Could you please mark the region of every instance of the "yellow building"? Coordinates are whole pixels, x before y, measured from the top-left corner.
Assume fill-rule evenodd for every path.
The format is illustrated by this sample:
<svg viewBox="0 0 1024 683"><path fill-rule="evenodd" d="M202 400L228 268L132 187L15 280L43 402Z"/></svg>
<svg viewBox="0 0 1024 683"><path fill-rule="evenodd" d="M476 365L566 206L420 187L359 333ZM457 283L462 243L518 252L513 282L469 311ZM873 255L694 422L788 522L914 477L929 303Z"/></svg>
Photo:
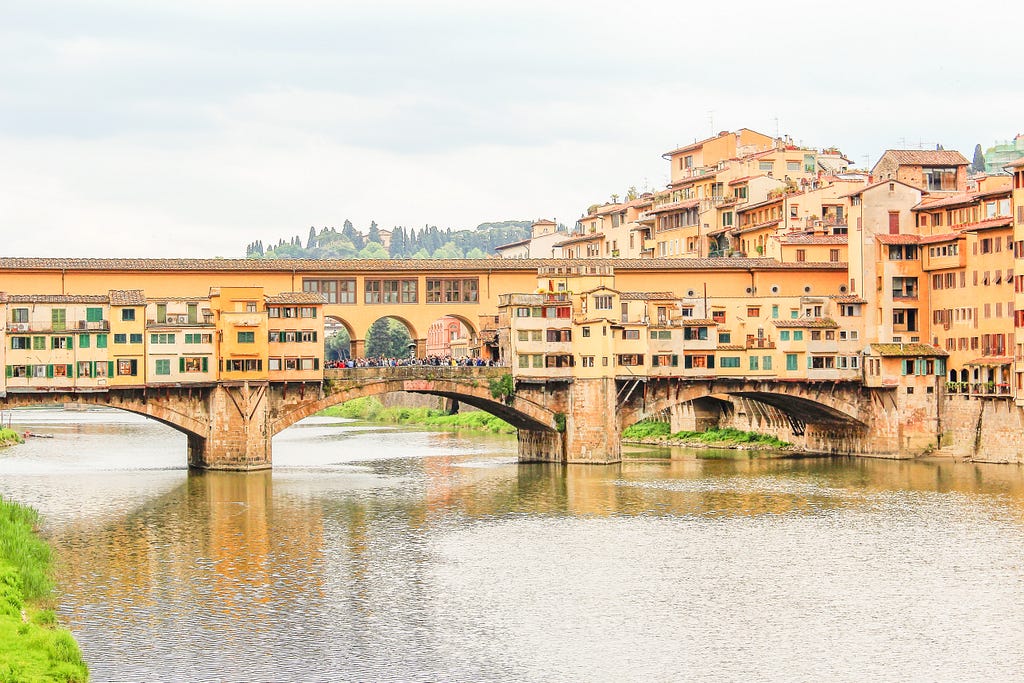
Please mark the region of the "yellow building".
<svg viewBox="0 0 1024 683"><path fill-rule="evenodd" d="M268 345L268 378L272 381L319 381L322 377L324 353L324 320L322 312L324 301L323 295L307 292L290 292L265 297L267 315Z"/></svg>
<svg viewBox="0 0 1024 683"><path fill-rule="evenodd" d="M142 290L113 290L109 291L111 344L109 350L109 357L112 364L113 373L109 380L109 385L120 388L145 386L147 379L145 363L145 323L146 301Z"/></svg>
<svg viewBox="0 0 1024 683"><path fill-rule="evenodd" d="M262 287L221 287L210 290L210 302L217 333L218 359L218 379L223 382L268 380L269 339L268 334L267 312L264 302L264 291Z"/></svg>

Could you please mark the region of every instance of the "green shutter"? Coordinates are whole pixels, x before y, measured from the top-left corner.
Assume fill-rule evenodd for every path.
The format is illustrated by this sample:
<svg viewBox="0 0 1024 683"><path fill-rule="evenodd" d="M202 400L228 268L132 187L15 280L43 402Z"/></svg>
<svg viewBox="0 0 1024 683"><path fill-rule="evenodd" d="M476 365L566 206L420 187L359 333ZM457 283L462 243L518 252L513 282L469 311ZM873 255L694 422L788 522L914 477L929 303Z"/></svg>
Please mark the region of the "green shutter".
<svg viewBox="0 0 1024 683"><path fill-rule="evenodd" d="M114 362L112 361L108 361L108 377L113 378L114 376Z"/></svg>
<svg viewBox="0 0 1024 683"><path fill-rule="evenodd" d="M313 333L313 342L316 342L317 340L317 333L315 330Z"/></svg>
<svg viewBox="0 0 1024 683"><path fill-rule="evenodd" d="M179 372L183 373L185 370L185 358L183 357L179 357Z"/></svg>
<svg viewBox="0 0 1024 683"><path fill-rule="evenodd" d="M11 365L7 365L6 368L6 377L8 377L9 378L13 376L13 368Z"/></svg>
<svg viewBox="0 0 1024 683"><path fill-rule="evenodd" d="M67 364L66 367L66 373L67 377L72 378L74 377L73 371L73 367L71 364Z"/></svg>
<svg viewBox="0 0 1024 683"><path fill-rule="evenodd" d="M204 373L208 371L208 358L206 357L202 357L201 364L201 368Z"/></svg>
<svg viewBox="0 0 1024 683"><path fill-rule="evenodd" d="M46 377L49 378L53 378L54 376L54 367L51 363L46 366Z"/></svg>

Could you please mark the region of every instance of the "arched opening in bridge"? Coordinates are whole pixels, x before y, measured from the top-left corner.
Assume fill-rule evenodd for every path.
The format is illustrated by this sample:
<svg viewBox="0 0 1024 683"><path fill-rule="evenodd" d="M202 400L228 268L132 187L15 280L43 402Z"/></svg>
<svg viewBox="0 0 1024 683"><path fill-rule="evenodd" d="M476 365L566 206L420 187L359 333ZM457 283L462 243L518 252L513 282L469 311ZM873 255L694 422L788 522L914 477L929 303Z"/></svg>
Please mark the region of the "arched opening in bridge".
<svg viewBox="0 0 1024 683"><path fill-rule="evenodd" d="M335 366L353 357L352 347L353 333L351 326L343 320L334 316L325 316L324 339L324 359L327 367Z"/></svg>
<svg viewBox="0 0 1024 683"><path fill-rule="evenodd" d="M383 316L372 323L366 333L363 356L366 358L403 359L423 357L423 340L417 339L414 328L409 321L398 316Z"/></svg>

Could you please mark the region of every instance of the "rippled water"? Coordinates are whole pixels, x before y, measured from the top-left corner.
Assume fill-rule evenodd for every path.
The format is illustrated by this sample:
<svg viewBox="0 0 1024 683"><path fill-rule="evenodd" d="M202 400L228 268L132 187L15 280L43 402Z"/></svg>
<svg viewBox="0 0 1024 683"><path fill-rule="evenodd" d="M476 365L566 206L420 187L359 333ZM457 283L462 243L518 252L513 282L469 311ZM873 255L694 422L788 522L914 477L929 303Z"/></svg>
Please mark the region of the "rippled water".
<svg viewBox="0 0 1024 683"><path fill-rule="evenodd" d="M517 466L513 441L356 425L312 417L274 438L274 472L188 474L183 435L124 412L16 411L15 427L56 434L0 453L0 494L37 506L61 558L61 616L79 640L96 680L174 680L601 681L1020 680L1024 659L1024 471L1011 466L843 459L699 459L679 451L674 459L599 467Z"/></svg>

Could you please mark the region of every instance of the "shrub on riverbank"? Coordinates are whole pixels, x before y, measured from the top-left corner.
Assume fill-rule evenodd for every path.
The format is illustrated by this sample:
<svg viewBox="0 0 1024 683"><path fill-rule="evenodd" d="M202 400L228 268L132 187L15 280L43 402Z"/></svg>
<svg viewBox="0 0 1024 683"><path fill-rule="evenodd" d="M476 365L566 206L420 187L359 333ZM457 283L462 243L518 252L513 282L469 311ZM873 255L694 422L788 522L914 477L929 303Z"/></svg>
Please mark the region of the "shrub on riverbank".
<svg viewBox="0 0 1024 683"><path fill-rule="evenodd" d="M397 406L385 408L376 397L364 397L322 410L320 415L396 424L420 425L448 430L469 430L496 433L514 434L516 429L503 420L482 411L475 411L450 415L426 408L414 408Z"/></svg>
<svg viewBox="0 0 1024 683"><path fill-rule="evenodd" d="M641 421L624 430L622 436L624 440L643 441L667 441L706 444L754 444L768 448L786 448L792 445L774 436L730 428L717 428L702 432L690 431L681 431L671 434L669 425L663 422Z"/></svg>
<svg viewBox="0 0 1024 683"><path fill-rule="evenodd" d="M50 547L35 534L39 516L35 511L0 498L0 681L57 681L75 683L88 680L88 671L76 642L67 630L56 627L56 617L52 610L41 608L50 595L53 586L49 575L51 559Z"/></svg>
<svg viewBox="0 0 1024 683"><path fill-rule="evenodd" d="M0 447L16 444L23 443L24 439L21 434L14 430L9 428L2 428L0 431Z"/></svg>

